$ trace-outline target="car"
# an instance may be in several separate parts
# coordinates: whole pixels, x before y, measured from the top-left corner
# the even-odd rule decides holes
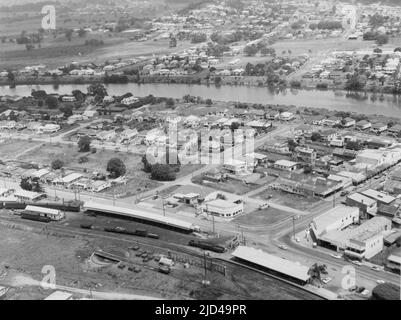
[[[300,241],[301,240],[297,237],[295,237],[295,241],[299,243]]]
[[[375,271],[382,271],[383,269],[383,267],[378,266],[374,265],[370,267],[372,268],[371,269]]]
[[[325,284],[329,283],[332,279],[333,278],[327,277],[326,277],[322,279],[322,282]]]
[[[331,254],[331,257],[338,259],[342,259],[342,255],[338,254]]]
[[[378,284],[382,284],[387,283],[383,280],[380,280],[380,279],[376,281]]]
[[[283,250],[287,250],[288,248],[286,245],[282,244],[281,245],[280,243],[279,248]]]
[[[357,260],[355,260],[351,261],[351,262],[356,265],[360,266],[363,264],[361,262]]]
[[[366,296],[368,296],[370,292],[370,291],[366,289],[362,291],[361,294],[361,295]]]

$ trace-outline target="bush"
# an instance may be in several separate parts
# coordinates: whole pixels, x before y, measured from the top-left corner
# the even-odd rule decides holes
[[[126,169],[125,165],[121,159],[117,158],[113,158],[109,160],[106,170],[109,172],[111,177],[113,178],[117,178],[126,174]]]
[[[86,152],[90,151],[90,147],[91,139],[87,136],[83,136],[79,139],[78,143],[78,147],[80,152]]]
[[[54,160],[51,164],[52,169],[55,170],[61,169],[64,165],[63,161],[59,160],[61,159],[58,159]]]
[[[85,163],[89,161],[89,159],[85,156],[83,156],[78,159],[78,163]]]
[[[98,151],[97,150],[94,146],[92,149],[91,147],[91,153],[94,154]]]
[[[156,164],[152,166],[151,171],[151,178],[155,180],[162,181],[174,181],[176,178],[176,174],[175,169],[171,166],[167,164]]]

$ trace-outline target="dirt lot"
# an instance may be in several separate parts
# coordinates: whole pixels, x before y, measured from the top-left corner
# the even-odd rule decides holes
[[[53,291],[46,290],[39,286],[45,274],[41,272],[44,265],[54,266],[56,273],[56,284],[63,287],[64,291],[72,292],[75,298],[85,298],[125,299],[145,297],[168,299],[300,299],[302,294],[291,288],[280,290],[270,290],[274,287],[281,287],[286,285],[259,274],[235,266],[225,277],[217,272],[207,272],[207,278],[212,284],[206,288],[202,284],[204,270],[197,266],[191,266],[187,269],[178,261],[169,276],[156,272],[157,263],[153,261],[143,262],[141,258],[136,257],[136,251],[128,249],[136,242],[125,242],[122,237],[94,238],[85,236],[71,237],[60,231],[54,231],[50,225],[46,228],[43,224],[31,222],[21,222],[18,218],[0,222],[0,240],[3,245],[0,248],[0,255],[3,259],[0,265],[0,285],[10,287],[5,300],[43,299]],[[125,257],[129,262],[118,265],[96,257],[92,257],[93,251],[101,250]],[[140,244],[140,250],[150,251],[154,254],[166,253],[162,249],[152,248]],[[80,221],[72,218],[67,220],[68,226]],[[138,273],[128,270],[128,266],[134,266],[139,269]],[[0,212],[4,216],[5,212]]]
[[[267,190],[255,195],[254,197],[259,199],[268,200],[275,203],[286,206],[296,209],[301,210],[309,210],[311,206],[319,202],[319,199],[315,199],[301,196],[294,195],[289,193],[269,189]]]

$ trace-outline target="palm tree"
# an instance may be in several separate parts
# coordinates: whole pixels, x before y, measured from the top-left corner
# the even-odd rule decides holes
[[[318,281],[320,284],[322,281],[322,275],[326,275],[328,274],[327,267],[326,265],[320,265],[316,263],[309,268],[308,275],[310,275],[312,281]]]

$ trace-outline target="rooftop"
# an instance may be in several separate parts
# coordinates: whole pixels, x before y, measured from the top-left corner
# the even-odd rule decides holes
[[[396,198],[386,194],[382,192],[377,191],[373,189],[368,189],[370,190],[363,191],[362,194],[366,196],[381,202],[387,204],[389,204],[393,202]]]
[[[374,204],[375,202],[376,204],[376,200],[373,200],[373,199],[366,196],[362,194],[358,193],[353,193],[346,198],[348,198],[359,203],[365,204],[365,205],[369,206]]]
[[[307,281],[310,277],[308,274],[309,269],[308,267],[295,262],[272,255],[265,252],[259,249],[254,248],[250,247],[240,246],[232,253],[233,256],[256,264],[278,272],[292,277],[303,281]]]

